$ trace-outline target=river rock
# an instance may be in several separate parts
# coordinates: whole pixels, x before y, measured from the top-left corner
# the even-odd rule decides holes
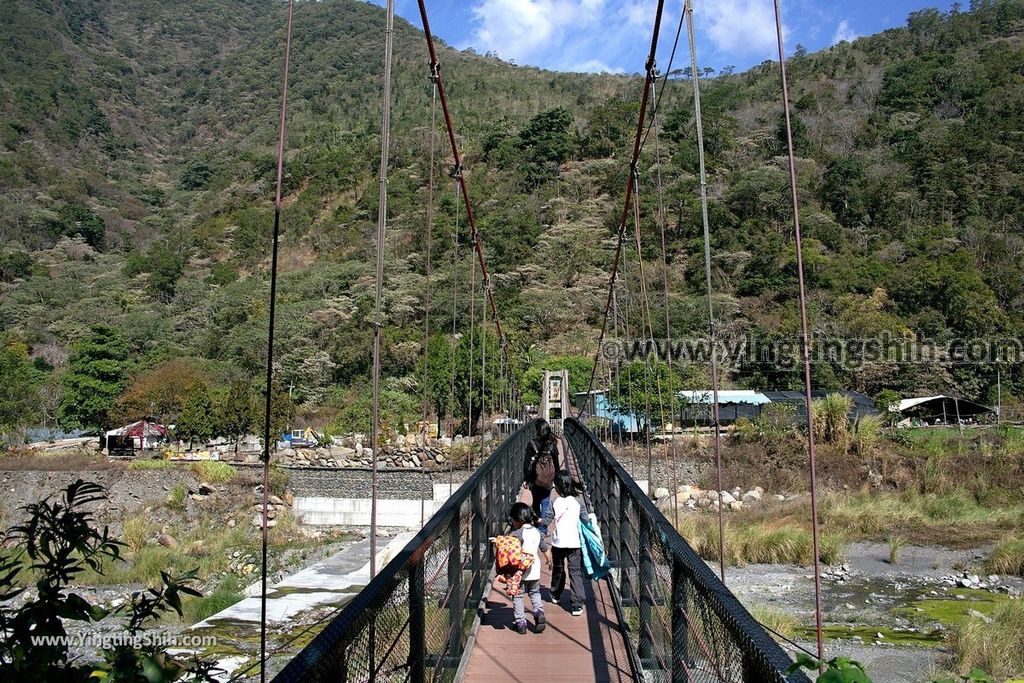
[[[751,490],[743,494],[742,501],[746,503],[759,502],[761,501],[762,496],[761,492],[756,490]]]
[[[275,495],[270,495],[268,500],[271,505],[279,506],[284,504],[283,500],[279,497]]]
[[[969,609],[965,612],[972,618],[979,619],[986,623],[992,623],[993,619],[986,615],[974,609]]]
[[[157,536],[157,542],[161,545],[168,548],[175,548],[179,545],[177,540],[173,537],[166,533],[162,533]]]
[[[728,504],[728,508],[732,511],[737,511],[743,509],[743,502],[738,500],[734,500]]]
[[[734,502],[736,502],[736,498],[729,492],[723,491],[721,494],[721,504],[725,505],[729,505]]]
[[[657,487],[654,492],[654,498],[659,500],[664,498],[668,498],[669,492],[667,488],[663,487]]]

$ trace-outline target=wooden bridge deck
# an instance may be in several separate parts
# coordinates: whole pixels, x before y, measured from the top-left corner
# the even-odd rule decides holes
[[[547,627],[543,633],[535,632],[529,598],[525,597],[529,633],[521,635],[512,630],[513,614],[512,602],[502,589],[492,586],[465,672],[464,681],[506,681],[512,683],[535,683],[548,677],[567,682],[604,682],[621,683],[634,680],[620,628],[607,584],[603,581],[586,581],[586,606],[583,616],[571,616],[568,605],[568,591],[564,594],[560,606],[549,602],[550,575],[545,566],[541,583]]]
[[[519,634],[512,630],[513,616],[512,601],[498,584],[493,584],[484,604],[484,611],[464,674],[464,681],[506,681],[510,683],[532,683],[550,677],[566,682],[623,683],[634,680],[624,640],[625,636],[618,621],[608,584],[604,581],[585,581],[586,601],[584,615],[572,616],[569,610],[568,590],[563,594],[561,604],[550,603],[550,573],[545,565],[542,569],[541,590],[547,624],[545,632],[536,633],[529,596],[524,597],[529,628],[528,634]],[[563,463],[572,470],[574,455],[564,439],[559,439],[559,448]]]

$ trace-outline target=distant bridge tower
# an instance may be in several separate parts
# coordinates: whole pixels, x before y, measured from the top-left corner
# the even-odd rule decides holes
[[[562,419],[571,416],[571,396],[569,388],[569,375],[568,370],[561,370],[553,371],[545,370],[544,375],[540,417],[548,421],[554,431],[562,431]]]

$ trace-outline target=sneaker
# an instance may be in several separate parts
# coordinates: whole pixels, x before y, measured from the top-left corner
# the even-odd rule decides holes
[[[524,620],[516,620],[513,625],[513,629],[516,633],[521,634],[525,634],[528,632],[527,623],[524,618]]]
[[[553,591],[550,591],[550,596],[551,602],[556,603],[560,602],[561,594],[560,592],[557,593]]]
[[[574,616],[579,616],[583,614],[584,610],[583,606],[577,606],[572,608],[571,613]]]
[[[546,618],[543,610],[536,610],[534,614],[536,630],[538,633],[543,632],[546,628]]]

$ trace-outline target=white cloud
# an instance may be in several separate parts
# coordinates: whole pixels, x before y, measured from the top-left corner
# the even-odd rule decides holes
[[[711,0],[695,4],[695,11],[699,17],[698,32],[703,24],[708,36],[718,51],[729,54],[773,56],[777,50],[774,10],[770,0]]]
[[[860,36],[854,31],[847,19],[840,20],[840,22],[832,38],[832,45],[843,41],[847,41],[851,42]]]
[[[595,73],[602,73],[621,74],[626,71],[620,67],[612,67],[600,60],[592,59],[571,65],[566,70],[572,72]]]
[[[587,30],[603,18],[605,0],[478,0],[472,9],[475,25],[472,42],[481,50],[495,52],[504,59],[513,59],[521,63],[535,63],[538,55],[561,46],[568,33]]]

